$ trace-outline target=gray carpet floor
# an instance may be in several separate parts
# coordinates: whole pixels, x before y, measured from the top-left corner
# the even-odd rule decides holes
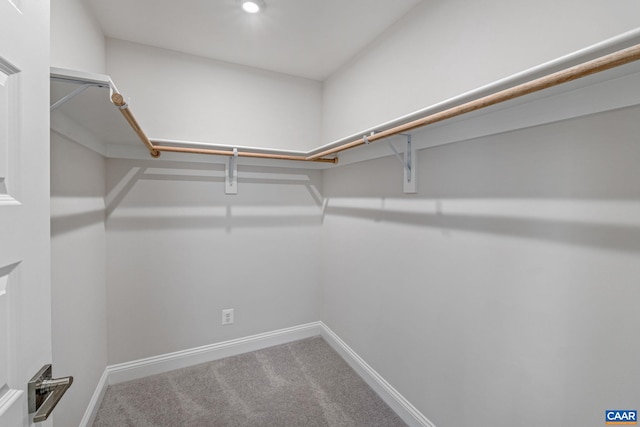
[[[178,427],[299,427],[394,427],[406,425],[320,336],[303,340],[120,384],[109,386],[93,427]]]

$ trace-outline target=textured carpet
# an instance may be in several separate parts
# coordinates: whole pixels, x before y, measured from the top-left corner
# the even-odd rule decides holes
[[[120,384],[109,386],[93,427],[160,427],[164,426],[215,427],[345,426],[354,427],[393,427],[406,425],[320,336],[303,340]]]

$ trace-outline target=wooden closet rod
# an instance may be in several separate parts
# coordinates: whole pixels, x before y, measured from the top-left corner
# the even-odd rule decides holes
[[[118,93],[113,93],[111,97],[112,102],[120,109],[120,111],[125,118],[141,140],[149,150],[151,156],[155,158],[159,157],[160,153],[154,146],[140,127],[137,121],[131,112],[129,108],[122,95]]]
[[[323,158],[309,159],[305,156],[301,156],[277,154],[264,153],[248,151],[242,151],[238,150],[238,157],[245,157],[269,159],[291,160],[298,161],[308,161],[330,163],[338,163],[338,158],[331,158],[327,159]],[[226,150],[204,149],[199,148],[179,147],[169,146],[153,145],[154,149],[160,151],[197,154],[219,155],[230,156],[234,156],[234,152]]]
[[[242,151],[238,150],[239,157],[337,163],[337,158],[323,158],[352,148],[416,129],[517,98],[616,67],[640,60],[640,44],[639,44],[530,81],[447,109],[373,134],[311,155],[296,155],[265,153],[248,150]],[[148,149],[152,157],[159,158],[161,151],[183,153],[234,156],[234,152],[229,150],[208,149],[155,145],[146,136],[130,111],[122,95],[118,93],[114,93],[111,98],[113,103],[118,107],[123,115]]]
[[[435,123],[520,97],[600,72],[639,60],[640,56],[640,44],[633,46],[557,72],[530,81],[450,108],[368,136],[358,139],[307,157],[306,160],[313,160],[349,149],[363,144],[372,142],[406,132]]]
[[[181,147],[165,146],[153,144],[142,130],[129,108],[122,95],[118,93],[114,93],[111,97],[112,102],[118,107],[125,118],[149,151],[151,156],[155,158],[159,157],[162,151],[169,152],[216,155],[235,156],[234,151]],[[240,157],[245,157],[271,159],[290,160],[311,162],[335,163],[339,162],[337,158],[323,159],[325,158],[309,159],[303,155],[299,156],[291,155],[264,153],[238,150],[237,155]]]

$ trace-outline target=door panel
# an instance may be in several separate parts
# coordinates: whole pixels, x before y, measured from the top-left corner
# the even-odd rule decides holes
[[[17,333],[16,329],[17,322],[15,310],[11,309],[17,305],[16,276],[17,263],[0,269],[0,349],[3,349],[0,353],[0,416],[1,426],[21,425],[21,412],[22,408],[21,400],[24,391],[10,387],[16,383],[17,342]]]
[[[32,425],[31,418],[27,413],[27,382],[44,365],[51,362],[51,326],[49,200],[49,98],[49,2],[37,0],[0,0],[0,425],[4,427],[22,427]]]
[[[8,192],[11,185],[12,178],[9,174],[10,168],[10,164],[16,164],[17,159],[15,155],[17,153],[18,131],[19,127],[18,114],[18,94],[19,70],[0,55],[0,206],[15,203],[15,198]],[[13,147],[9,146],[13,143]]]

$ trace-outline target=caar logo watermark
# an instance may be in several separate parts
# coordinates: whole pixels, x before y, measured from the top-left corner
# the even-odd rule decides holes
[[[607,425],[637,425],[637,410],[606,410],[605,413],[605,421]]]

